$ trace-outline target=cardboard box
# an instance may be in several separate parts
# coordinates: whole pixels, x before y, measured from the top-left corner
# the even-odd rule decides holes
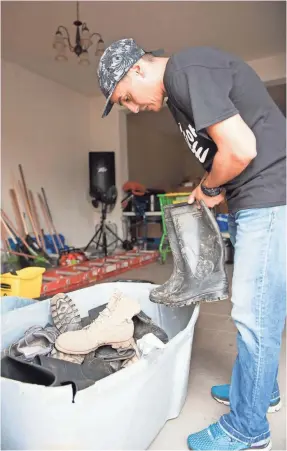
[[[220,204],[216,206],[216,213],[221,214],[228,214],[228,208],[226,200]]]
[[[138,237],[144,237],[145,235],[145,226],[146,228],[146,237],[149,238],[160,238],[162,235],[162,224],[158,222],[159,223],[147,223],[147,225],[141,224],[138,228]]]

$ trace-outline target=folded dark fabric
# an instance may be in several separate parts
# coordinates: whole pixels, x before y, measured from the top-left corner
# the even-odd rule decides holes
[[[116,349],[112,348],[112,346],[107,345],[99,348],[91,353],[90,352],[87,356],[88,360],[91,356],[100,359],[107,361],[107,362],[124,361],[128,359],[132,359],[135,355],[136,353],[135,349],[132,348],[128,349]]]
[[[90,317],[88,315],[87,317],[81,318],[82,326],[83,328],[88,326],[90,325],[92,321]]]
[[[24,360],[31,361],[38,355],[46,355],[50,354],[54,346],[54,344],[59,334],[58,330],[55,327],[48,325],[44,328],[41,326],[36,325],[31,327],[25,332],[24,336],[4,350],[3,355],[18,357]]]
[[[77,355],[67,354],[60,351],[59,351],[54,347],[50,354],[49,353],[49,357],[58,359],[77,364],[81,364],[82,363],[84,359],[84,355]]]
[[[81,365],[45,356],[38,356],[31,362],[27,362],[11,356],[5,356],[1,361],[1,376],[7,378],[24,383],[35,384],[50,387],[55,387],[70,384],[72,383],[74,395],[78,391],[86,388],[92,385],[96,382],[112,374],[121,369],[122,365],[122,361],[110,362],[90,356],[90,358],[85,360]]]

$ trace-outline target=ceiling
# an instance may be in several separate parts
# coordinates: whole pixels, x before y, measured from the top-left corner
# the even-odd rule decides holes
[[[206,45],[233,52],[246,60],[250,60],[285,52],[285,1],[226,1],[220,2],[196,1],[124,1],[80,1],[80,19],[88,24],[91,31],[101,33],[106,44],[123,37],[133,37],[146,50],[164,48],[167,55],[189,46]],[[96,75],[97,59],[93,58],[93,64],[88,67],[78,66],[75,55],[69,54],[69,61],[61,64],[54,61],[53,36],[59,24],[67,26],[74,39],[74,27],[72,23],[76,18],[76,3],[68,1],[2,1],[2,58],[20,65],[32,71],[62,84],[87,96],[99,95]]]

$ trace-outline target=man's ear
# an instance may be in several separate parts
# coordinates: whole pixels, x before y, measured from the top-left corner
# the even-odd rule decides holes
[[[143,77],[144,76],[144,72],[143,69],[140,64],[136,63],[135,66],[134,64],[130,70],[137,75],[139,75]]]

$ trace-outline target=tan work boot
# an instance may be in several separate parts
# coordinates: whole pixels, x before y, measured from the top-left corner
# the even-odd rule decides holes
[[[133,338],[134,328],[132,317],[140,312],[141,309],[139,303],[126,297],[121,293],[116,291],[112,296],[106,308],[100,313],[98,318],[90,325],[81,330],[68,332],[60,335],[55,343],[55,347],[60,351],[69,354],[87,354],[92,351],[96,350],[99,346],[110,345],[115,349],[122,348],[127,348],[134,347],[137,351],[137,348]]]

